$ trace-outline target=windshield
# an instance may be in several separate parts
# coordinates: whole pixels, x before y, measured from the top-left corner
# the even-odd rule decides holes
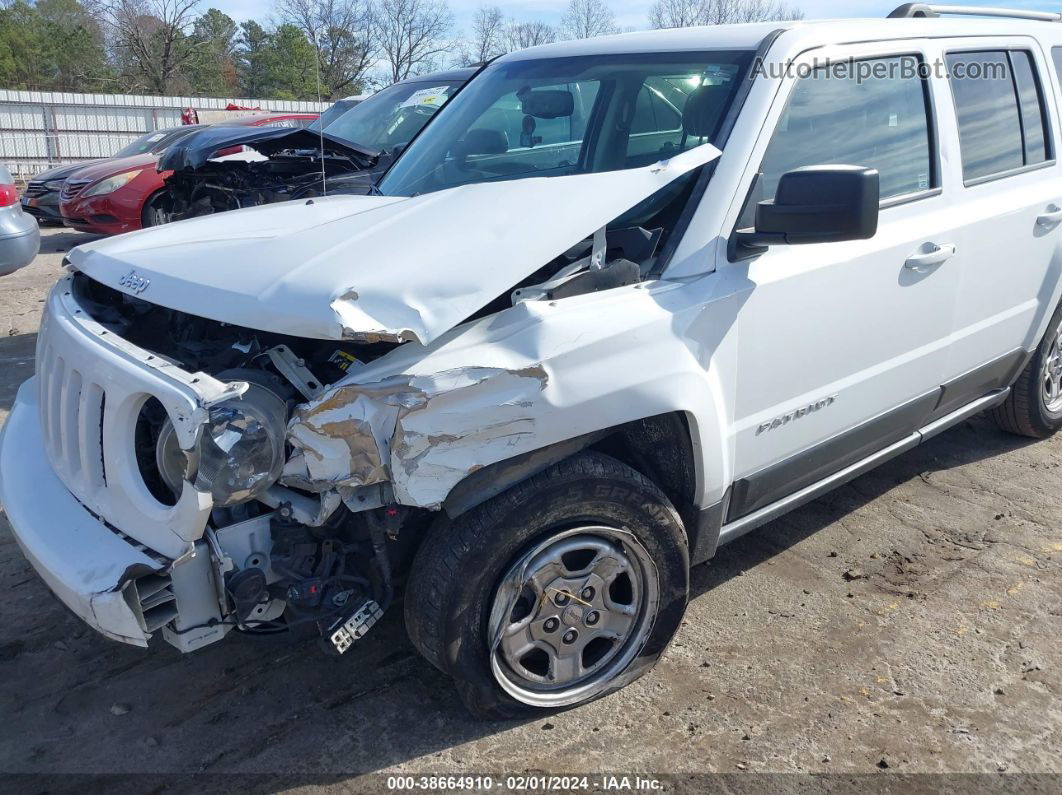
[[[392,150],[395,146],[407,144],[460,86],[464,80],[428,80],[395,84],[358,103],[344,114],[328,122],[326,118],[324,131],[330,135],[350,142],[363,149],[382,152]]]
[[[159,154],[176,141],[200,128],[194,125],[155,131],[144,135],[136,139],[119,150],[113,157],[117,158],[146,153]]]
[[[321,114],[319,118],[309,125],[309,129],[316,131],[323,124],[326,128],[362,101],[364,101],[360,99],[349,98],[337,101],[330,106]]]
[[[481,72],[382,178],[378,189],[385,195],[407,196],[477,182],[535,176],[554,176],[620,170],[648,165],[703,143],[714,143],[752,57],[752,53],[712,51],[532,59],[498,63]]]

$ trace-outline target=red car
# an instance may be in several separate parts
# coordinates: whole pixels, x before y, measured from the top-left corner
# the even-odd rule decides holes
[[[165,178],[172,172],[158,172],[156,167],[160,156],[167,146],[203,127],[196,125],[159,131],[152,147],[140,154],[108,160],[90,165],[71,174],[64,183],[60,198],[60,211],[65,225],[77,230],[97,234],[118,234],[154,225],[157,210],[152,204],[162,193]],[[217,126],[307,126],[318,118],[317,114],[269,114],[224,122]]]

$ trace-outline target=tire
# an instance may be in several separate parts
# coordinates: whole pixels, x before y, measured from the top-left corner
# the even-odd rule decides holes
[[[411,641],[427,660],[454,679],[465,706],[477,717],[497,719],[534,715],[591,701],[622,688],[651,669],[678,629],[688,600],[689,560],[686,534],[677,512],[660,489],[636,471],[614,459],[598,453],[580,453],[523,482],[452,521],[444,518],[431,528],[414,558],[405,601],[405,621]],[[545,647],[556,648],[552,656],[533,648],[522,660],[510,654],[509,630],[525,621],[527,631],[545,632],[553,619],[559,622]],[[574,675],[558,684],[550,679],[561,668],[588,672]],[[493,652],[489,624],[493,610],[501,642]],[[552,577],[559,571],[572,584],[562,589]],[[540,582],[519,587],[533,571]]]
[[[1062,399],[1049,401],[1045,386],[1048,382],[1049,375],[1053,375],[1056,396],[1059,392],[1058,384],[1062,382],[1062,305],[1060,305],[1049,323],[1047,332],[1038,349],[1014,384],[1010,395],[1005,402],[991,412],[991,416],[1001,429],[1014,434],[1040,439],[1048,438],[1062,428]]]
[[[162,220],[159,216],[159,212],[168,213],[167,208],[169,201],[164,191],[158,191],[150,197],[145,203],[141,212],[141,218],[142,228],[147,228],[168,223],[168,219]]]

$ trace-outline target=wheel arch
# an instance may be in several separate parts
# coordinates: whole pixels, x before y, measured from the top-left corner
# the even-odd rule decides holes
[[[706,506],[701,506],[702,484],[708,476],[703,470],[705,462],[697,432],[696,419],[685,411],[673,411],[628,422],[568,439],[491,464],[467,475],[452,488],[441,507],[450,519],[454,519],[539,473],[586,450],[593,450],[607,454],[636,470],[660,488],[676,508],[686,527],[692,556],[702,560],[707,558],[692,552],[707,546],[714,553],[715,539],[700,536],[713,534],[711,526],[703,521]]]

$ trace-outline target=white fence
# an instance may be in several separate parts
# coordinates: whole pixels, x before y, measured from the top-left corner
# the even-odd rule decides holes
[[[281,112],[321,112],[328,105],[316,102],[261,99],[220,99],[196,97],[168,97],[108,94],[85,94],[10,90],[0,89],[0,163],[7,165],[17,179],[26,179],[52,166],[110,156],[123,146],[146,132],[181,125],[181,111],[186,108],[223,110],[229,104]]]

